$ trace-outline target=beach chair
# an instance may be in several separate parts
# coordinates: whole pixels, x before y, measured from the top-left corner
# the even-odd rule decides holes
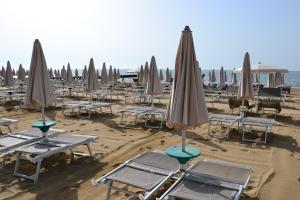
[[[152,108],[150,107],[143,107],[137,106],[139,107],[131,107],[124,109],[120,111],[121,115],[121,124],[123,124],[124,115],[127,114],[128,114],[135,117],[134,124],[135,126],[137,121],[138,116],[142,115],[142,114],[152,110]]]
[[[14,173],[14,175],[20,177],[34,181],[35,185],[37,183],[40,172],[41,162],[46,158],[60,153],[66,150],[70,150],[72,156],[77,155],[88,155],[92,157],[92,154],[90,146],[90,142],[94,141],[98,137],[94,136],[78,135],[73,135],[63,134],[56,137],[41,141],[21,147],[15,150],[17,158]],[[20,164],[20,160],[26,160],[36,165],[35,174],[31,175],[27,175],[19,172]],[[73,151],[74,148],[79,146],[84,145],[87,147],[89,154],[85,154]]]
[[[18,123],[18,120],[6,118],[1,118],[0,121],[0,126],[6,126],[11,134],[12,131],[10,126],[16,123],[17,121]],[[0,133],[2,133],[2,131],[0,128]]]
[[[110,200],[111,190],[113,189],[117,191],[125,193],[129,195],[137,197],[140,199],[147,200],[151,198],[156,193],[160,190],[162,186],[166,184],[173,176],[179,172],[179,166],[177,160],[168,156],[164,152],[158,151],[154,151],[145,153],[125,162],[125,163],[121,165],[104,176],[95,181],[92,181],[93,185],[106,184],[108,185],[108,189],[106,195],[106,200]],[[129,191],[113,185],[114,182],[120,183],[126,185],[135,187],[143,190],[143,192],[139,194],[135,192]]]
[[[192,166],[160,197],[160,200],[174,200],[178,199],[193,200],[238,200],[246,187],[250,179],[251,170],[249,166],[242,165],[233,163],[216,160],[207,159],[202,162],[200,162]]]
[[[85,109],[86,112],[88,112],[88,118],[87,116],[88,120],[91,116],[92,112],[96,113],[98,108],[99,109],[100,109],[101,114],[103,112],[103,108],[105,108],[109,109],[111,115],[112,113],[112,103],[102,102],[90,102],[87,104],[83,104],[79,105],[79,108],[78,115],[80,115],[82,109]]]
[[[211,131],[211,126],[221,126],[226,127],[226,132],[224,133],[224,137],[229,138],[229,133],[231,128],[237,123],[239,128],[239,125],[241,117],[239,116],[231,115],[217,114],[213,114],[211,115],[210,115],[208,119],[209,119],[208,134],[208,138],[217,136],[215,135],[213,135]]]
[[[274,118],[276,118],[276,115],[281,112],[281,107],[284,102],[284,98],[282,98],[281,92],[281,88],[260,88],[258,93],[257,100],[257,111],[262,111],[262,113],[265,113],[265,111],[270,110],[274,110]]]
[[[243,135],[242,136],[242,141],[248,141],[261,143],[266,144],[267,142],[267,138],[269,133],[271,132],[273,124],[275,123],[275,120],[273,119],[262,118],[252,117],[245,117],[241,122],[242,131]],[[262,131],[264,132],[264,136],[263,140],[259,140],[261,141],[254,139],[246,138],[246,132],[249,131]]]
[[[0,158],[2,158],[2,163],[1,161],[0,169],[3,169],[5,165],[6,160],[8,156],[13,154],[17,148],[25,145],[39,141],[43,139],[43,135],[41,131],[39,129],[35,128],[33,129],[15,133],[8,134],[0,136]],[[52,137],[56,136],[65,132],[66,131],[58,129],[54,129],[50,128],[48,132],[48,137]]]
[[[233,115],[233,110],[236,108],[240,108],[242,105],[242,101],[241,99],[237,99],[237,97],[229,97],[228,101],[229,107],[231,110]],[[244,102],[244,106],[245,106],[247,111],[250,110],[255,107],[255,104],[250,104],[248,100],[245,100]]]

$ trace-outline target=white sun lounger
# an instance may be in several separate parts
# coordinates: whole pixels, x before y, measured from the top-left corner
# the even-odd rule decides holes
[[[96,181],[92,181],[93,185],[106,184],[108,185],[108,189],[106,195],[106,200],[110,199],[111,190],[113,189],[139,198],[139,199],[148,200],[165,184],[179,171],[179,166],[177,160],[168,156],[164,152],[158,151],[153,151],[138,156],[126,162],[107,174]],[[116,182],[142,189],[144,193],[140,193],[140,194],[117,187],[113,185],[113,182]]]
[[[72,156],[77,155],[86,155],[93,156],[90,147],[90,142],[94,141],[98,137],[94,136],[78,135],[74,135],[62,134],[62,135],[35,143],[24,146],[15,150],[17,159],[14,172],[14,175],[17,176],[34,181],[34,183],[37,183],[41,165],[42,161],[46,158],[65,151],[70,149]],[[37,166],[36,167],[35,174],[31,175],[27,175],[20,172],[19,173],[20,159],[29,161]],[[74,148],[81,145],[86,145],[88,150],[89,154],[84,154],[73,151],[73,147]]]
[[[1,118],[0,121],[0,126],[6,126],[11,134],[12,131],[10,126],[16,123],[17,121],[18,123],[18,120],[6,118]],[[0,133],[2,133],[2,131],[0,128]]]
[[[3,169],[5,165],[6,160],[8,156],[14,153],[16,148],[32,143],[39,141],[43,139],[43,135],[41,131],[39,129],[35,128],[33,129],[24,131],[16,133],[7,134],[0,137],[0,158],[2,158],[2,162],[0,166],[0,169]],[[48,137],[52,137],[56,136],[65,132],[64,130],[56,129],[49,129],[48,133]]]
[[[152,108],[150,107],[142,107],[138,106],[140,107],[132,107],[124,109],[120,111],[121,115],[121,124],[123,124],[123,119],[125,114],[128,114],[135,117],[134,124],[135,126],[136,124],[137,118],[142,114],[152,110]]]
[[[207,119],[209,119],[208,134],[208,138],[213,137],[215,137],[216,136],[212,134],[211,130],[211,126],[217,126],[222,125],[220,126],[226,127],[226,131],[224,135],[228,140],[229,134],[229,132],[232,127],[237,123],[239,128],[239,124],[241,117],[239,116],[231,115],[217,114],[213,114]]]
[[[178,199],[193,200],[238,200],[243,191],[246,187],[250,179],[251,170],[249,166],[216,160],[205,159],[207,160],[196,164],[188,169],[160,198],[160,200],[174,200]]]

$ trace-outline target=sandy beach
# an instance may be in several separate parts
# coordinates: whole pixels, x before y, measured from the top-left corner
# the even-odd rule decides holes
[[[15,157],[10,157],[6,167],[0,174],[0,199],[20,199],[24,200],[37,199],[50,200],[55,199],[74,200],[104,199],[107,187],[103,185],[96,187],[92,186],[91,181],[105,174],[127,160],[141,153],[157,149],[164,151],[167,147],[181,143],[181,136],[179,132],[173,129],[165,128],[161,130],[141,128],[144,120],[140,120],[137,127],[130,126],[131,118],[125,118],[127,127],[120,124],[120,110],[131,105],[124,105],[124,100],[113,100],[113,114],[105,113],[93,115],[90,119],[84,119],[71,116],[62,116],[60,108],[53,108],[46,111],[47,117],[57,121],[55,128],[64,129],[70,134],[94,135],[99,137],[92,145],[92,150],[95,158],[83,157],[77,157],[73,160],[68,152],[63,153],[45,160],[42,164],[42,170],[38,184],[12,176],[15,163]],[[187,143],[201,149],[202,155],[198,158],[191,161],[190,165],[205,158],[213,158],[233,162],[246,164],[251,166],[252,172],[250,182],[241,199],[279,200],[286,199],[297,199],[300,194],[300,149],[299,145],[300,139],[300,90],[293,89],[275,123],[267,145],[245,142],[241,143],[241,135],[235,130],[230,132],[229,140],[215,138],[207,140],[208,124],[204,125],[199,128],[187,132]],[[16,105],[5,104],[0,106],[1,112],[0,117],[12,118],[20,121],[12,127],[13,131],[30,129],[33,121],[41,119],[39,112],[25,110]],[[228,103],[214,103],[214,108],[208,103],[209,113],[226,113],[231,114]],[[124,194],[114,192],[112,196],[113,200],[130,199],[135,199]],[[24,163],[22,170],[29,172],[33,171],[33,165]],[[161,104],[156,106],[166,107],[168,99],[164,99]],[[226,130],[217,127],[214,131],[221,133]],[[67,101],[74,101],[74,99],[67,99]],[[4,127],[2,131],[8,131]]]

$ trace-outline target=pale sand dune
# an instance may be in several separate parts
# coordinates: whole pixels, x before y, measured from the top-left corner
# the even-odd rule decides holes
[[[124,107],[121,103],[113,107],[114,115],[100,114],[89,120],[72,117],[63,117],[59,109],[52,111],[47,111],[48,116],[57,120],[56,128],[66,129],[69,133],[96,135],[100,138],[91,145],[96,159],[84,158],[71,159],[69,152],[52,157],[43,162],[42,169],[38,184],[34,186],[31,182],[22,180],[12,176],[14,164],[13,156],[4,171],[0,171],[0,199],[80,199],[104,199],[107,186],[92,187],[91,180],[100,177],[120,164],[136,155],[152,150],[158,149],[163,150],[172,145],[181,144],[181,135],[175,130],[164,129],[160,131],[150,129],[127,127],[120,126],[120,117],[117,111]],[[300,93],[291,96],[292,102],[286,102],[286,106],[281,113],[270,137],[270,144],[264,145],[240,142],[240,135],[235,131],[231,132],[229,141],[216,139],[207,140],[207,125],[187,132],[187,142],[191,145],[199,147],[202,151],[202,155],[190,163],[194,163],[207,157],[250,165],[252,169],[252,174],[250,182],[243,199],[260,199],[264,200],[275,199],[297,199],[300,194],[300,150],[299,146],[300,110]],[[40,119],[40,112],[30,112],[17,108],[8,110],[1,106],[0,117],[9,117],[21,120],[12,130],[19,130],[30,129],[32,121]],[[209,110],[214,112],[231,113],[226,103],[217,103],[214,108]],[[114,200],[133,199],[123,194],[114,192],[112,196]],[[31,164],[26,164],[27,171],[33,168]],[[216,132],[224,132],[222,128],[216,128]],[[125,120],[132,122],[132,117]]]

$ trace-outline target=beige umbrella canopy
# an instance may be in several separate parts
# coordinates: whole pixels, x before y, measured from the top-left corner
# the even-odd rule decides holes
[[[197,127],[203,124],[208,122],[208,114],[205,100],[204,95],[203,86],[198,83],[202,83],[202,77],[199,70],[196,66],[197,59],[196,58],[192,33],[189,27],[187,26],[182,33],[179,45],[175,62],[175,71],[172,90],[167,110],[166,121],[167,126],[171,128],[173,127],[182,130],[182,150],[185,151],[185,132],[184,130]]]
[[[22,64],[19,65],[18,75],[18,79],[22,81],[26,80],[25,79],[25,70],[22,66]]]
[[[60,80],[61,76],[60,71],[58,69],[57,71],[57,76]]]
[[[9,61],[8,60],[7,65],[5,79],[4,85],[7,86],[13,86],[13,74],[11,66]]]
[[[52,68],[50,68],[49,73],[50,80],[51,79],[54,77],[53,74]]]
[[[231,81],[233,84],[237,83],[237,74],[232,71],[231,80]]]
[[[82,79],[85,80],[87,79],[87,67],[86,64],[82,72]]]
[[[73,76],[71,68],[69,63],[68,62],[67,69],[67,79],[66,79],[68,84],[71,84],[73,81]]]
[[[120,79],[121,77],[120,71],[118,67],[117,72],[117,79]]]
[[[212,76],[211,77],[211,72],[209,70],[209,76],[208,81],[211,82]]]
[[[96,73],[97,79],[100,77],[99,70],[97,68]]]
[[[46,61],[44,55],[41,44],[40,44],[39,40],[35,40],[31,59],[30,69],[30,73],[28,87],[25,100],[25,106],[29,108],[42,108],[42,113],[43,121],[45,121],[44,112],[44,108],[48,107],[49,106],[53,103],[55,99],[53,94],[50,88],[50,84],[49,73],[48,73]]]
[[[86,89],[89,93],[90,92],[97,90],[99,88],[99,84],[98,83],[95,69],[94,64],[93,58],[91,58],[90,61],[88,70],[87,75],[87,82]]]
[[[104,61],[101,73],[101,83],[103,84],[107,84],[108,82],[107,71],[106,66]]]
[[[68,80],[67,79],[67,74],[64,64],[63,67],[61,71],[61,76],[64,81]]]
[[[4,67],[2,65],[1,75],[4,79],[6,75],[6,71]]]
[[[14,69],[12,69],[12,73],[14,77],[16,74]]]
[[[108,80],[109,82],[113,81],[113,70],[111,64],[109,69],[108,76]]]
[[[113,73],[113,81],[116,82],[117,80],[117,72],[116,68],[114,68]]]
[[[144,76],[144,69],[142,64],[139,71],[139,82],[143,82]]]
[[[79,77],[78,69],[76,67],[75,72],[75,78],[78,79]]]
[[[170,71],[169,72],[169,67],[167,67],[166,72],[166,82],[171,82]]]
[[[216,77],[214,69],[213,68],[212,73],[211,82],[216,82]]]
[[[164,80],[163,73],[162,69],[160,69],[160,78],[159,76],[160,80],[160,81]]]
[[[146,85],[145,95],[146,94],[151,95],[155,95],[163,93],[162,92],[162,88],[160,80],[158,74],[155,57],[153,55],[150,62],[150,68],[148,78]]]
[[[225,84],[227,81],[227,77],[226,70],[224,70],[224,78]]]
[[[222,89],[224,88],[225,84],[225,76],[223,67],[222,65],[220,72],[219,88]]]
[[[254,99],[254,95],[252,83],[251,77],[250,58],[248,51],[245,55],[244,59],[243,66],[240,79],[240,84],[239,86],[237,98],[240,99],[242,99],[242,109],[241,116],[243,119],[244,115],[244,100]]]
[[[147,63],[146,61],[144,69],[143,82],[145,85],[147,83],[149,71],[148,65],[148,61]]]

